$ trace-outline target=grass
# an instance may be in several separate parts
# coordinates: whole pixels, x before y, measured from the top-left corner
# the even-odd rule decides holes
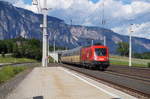
[[[7,57],[0,57],[0,63],[17,63],[30,62],[38,62],[36,60],[25,58],[21,58]]]
[[[25,70],[26,69],[28,68],[24,66],[5,66],[6,67],[2,67],[0,70],[0,84],[5,82],[9,80],[19,73]]]
[[[54,63],[54,59],[51,57],[49,57],[49,63]]]
[[[115,55],[111,55],[110,58],[110,64],[115,65],[119,65],[128,66],[128,59],[129,61],[128,57],[117,56]],[[132,66],[143,67],[150,67],[148,65],[150,62],[150,60],[146,59],[140,59],[132,58]]]

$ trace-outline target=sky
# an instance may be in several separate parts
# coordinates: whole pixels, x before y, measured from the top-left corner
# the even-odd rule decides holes
[[[48,8],[53,8],[47,13],[51,16],[57,17],[64,20],[66,23],[71,24],[71,20],[72,20],[72,24],[78,25],[93,26],[97,26],[107,28],[112,30],[120,34],[127,35],[130,33],[129,30],[131,27],[134,32],[132,34],[133,36],[142,37],[150,39],[150,0],[47,0],[47,4]],[[13,3],[15,6],[24,8],[32,11],[36,13],[39,13],[35,5],[32,5],[32,0],[3,0]],[[37,0],[41,6],[42,8],[43,1],[44,0]],[[103,26],[101,20],[103,19],[105,20],[105,24]],[[130,24],[135,24],[131,26]],[[103,17],[104,14],[104,19]]]

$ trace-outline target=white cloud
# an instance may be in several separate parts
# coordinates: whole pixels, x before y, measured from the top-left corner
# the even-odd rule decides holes
[[[66,9],[69,8],[72,4],[74,2],[73,0],[49,0],[47,1],[48,2],[48,5],[50,8],[54,8],[54,9]],[[43,3],[41,2],[41,3]],[[42,0],[41,0],[42,1]]]
[[[30,10],[37,13],[37,9],[35,5],[26,4],[24,1],[25,0],[0,0],[2,1],[6,1],[12,3],[14,6],[23,8],[29,10]],[[32,1],[33,0],[31,0],[31,1]]]
[[[133,26],[129,25],[130,24],[126,25],[128,24],[118,27],[112,28],[113,31],[121,34],[128,35],[129,35],[131,29],[133,31],[132,34],[133,35],[137,37],[150,38],[150,27],[149,29],[150,25],[150,22],[145,22],[147,23],[137,24],[133,24]]]
[[[15,3],[14,4],[15,6],[27,9],[28,10],[30,10],[36,13],[38,12],[37,7],[35,5],[25,4],[23,0],[19,0]]]
[[[134,35],[136,36],[141,35],[139,36],[150,38],[150,35],[149,28],[146,28],[146,26],[150,26],[148,23],[150,22],[150,1],[148,0],[105,0],[104,7],[106,24],[105,27],[112,29],[117,32],[117,31],[123,34],[127,34],[128,33],[127,30],[129,24],[132,23],[137,24],[141,24],[140,26],[142,29],[142,27],[146,29],[144,30],[138,28],[139,30],[138,34],[135,33]],[[104,0],[100,0],[96,3],[94,3],[90,0],[47,0],[47,5],[50,9],[51,8],[53,9],[49,11],[49,15],[57,17],[63,19],[69,24],[71,19],[73,23],[74,24],[86,25],[101,26],[102,12],[102,4]],[[37,11],[36,7],[28,4],[26,4],[22,1],[24,0],[13,0],[18,2],[14,4],[16,5],[16,6],[28,9],[29,10],[33,10],[31,11],[37,12]],[[43,0],[40,0],[41,6],[43,5]],[[144,33],[139,34],[140,30],[144,32]],[[6,0],[9,1],[14,1],[12,0]],[[123,3],[125,2],[130,2],[128,3]]]

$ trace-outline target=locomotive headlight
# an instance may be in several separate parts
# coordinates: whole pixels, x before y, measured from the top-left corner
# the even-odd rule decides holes
[[[95,53],[94,54],[94,60],[97,60],[97,57]]]
[[[101,61],[102,61],[105,59],[103,58],[98,59]]]

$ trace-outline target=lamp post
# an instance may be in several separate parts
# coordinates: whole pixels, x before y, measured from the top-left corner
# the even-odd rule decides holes
[[[133,32],[132,28],[133,24],[131,24],[131,26],[129,30],[129,65],[131,68],[132,64],[132,32]]]
[[[54,34],[54,38],[53,47],[53,51],[55,55],[55,36]],[[55,64],[55,60],[54,58],[54,62]]]
[[[50,37],[48,37],[48,63],[50,63],[49,59],[50,51],[49,53],[49,48],[50,46],[49,45]]]
[[[93,40],[92,40],[91,44],[93,47],[94,43],[93,45]]]
[[[106,36],[104,36],[104,46],[106,46]]]

